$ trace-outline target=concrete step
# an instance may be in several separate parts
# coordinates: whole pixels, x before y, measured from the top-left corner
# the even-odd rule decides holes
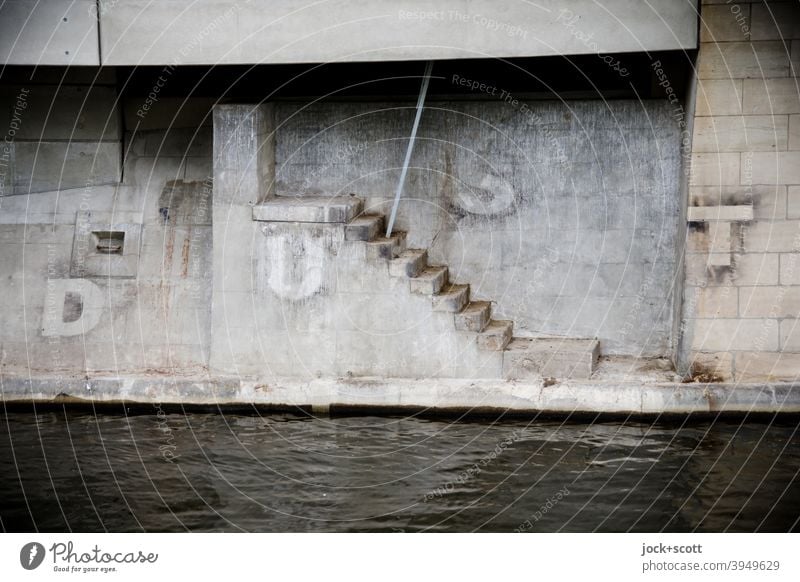
[[[433,296],[433,309],[437,311],[444,311],[456,313],[462,310],[469,301],[469,285],[457,285],[453,284],[445,287],[437,294]]]
[[[384,217],[381,215],[370,215],[366,214],[354,218],[345,228],[345,240],[352,241],[370,241],[377,237],[382,232],[384,225]]]
[[[595,339],[561,338],[515,338],[509,344],[504,353],[503,370],[506,379],[526,379],[537,376],[565,379],[588,379],[596,369],[600,351],[599,342]]]
[[[491,303],[486,301],[472,301],[461,311],[455,314],[455,329],[462,331],[467,331],[480,332],[487,326],[491,318]]]
[[[428,266],[414,278],[410,279],[410,291],[413,293],[429,295],[433,295],[440,292],[443,287],[448,283],[448,268],[439,266]]]
[[[301,196],[293,197],[284,196],[271,198],[252,207],[252,216],[254,221],[277,222],[332,223],[348,223],[361,213],[363,209],[363,201],[356,197],[345,196],[335,197],[309,197]]]
[[[478,334],[477,339],[479,348],[493,351],[501,351],[508,345],[511,340],[513,331],[513,322],[506,320],[491,320],[482,331]]]
[[[415,277],[424,270],[427,265],[427,251],[419,249],[410,249],[402,252],[395,258],[390,261],[389,266],[389,275],[395,277]]]
[[[406,247],[406,232],[395,231],[390,238],[380,237],[366,243],[367,247],[367,258],[374,259],[391,259],[399,255]]]

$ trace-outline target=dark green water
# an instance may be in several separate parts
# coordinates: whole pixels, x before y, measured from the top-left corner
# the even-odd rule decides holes
[[[565,423],[549,421],[458,422],[412,418],[351,417],[327,419],[274,415],[155,414],[151,415],[97,415],[61,411],[0,414],[0,518],[5,531],[513,531],[521,527],[533,531],[788,531],[800,528],[800,436],[796,420],[777,423],[718,422],[680,426],[631,423]]]

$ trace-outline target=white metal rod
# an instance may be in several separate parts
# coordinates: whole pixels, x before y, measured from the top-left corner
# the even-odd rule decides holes
[[[416,135],[420,120],[424,102],[428,87],[432,71],[433,61],[428,61],[425,71],[416,107],[416,114],[411,133],[410,139],[404,161],[387,229],[386,238],[390,237],[392,232],[409,164],[415,141]]]

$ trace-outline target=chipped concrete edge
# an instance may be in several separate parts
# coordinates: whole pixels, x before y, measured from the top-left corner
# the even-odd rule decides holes
[[[563,415],[580,413],[619,414],[637,416],[705,414],[800,413],[800,384],[788,382],[772,383],[728,383],[710,384],[568,381],[546,385],[542,382],[522,382],[487,380],[355,378],[301,380],[285,378],[267,380],[255,378],[140,376],[80,378],[18,377],[0,376],[0,399],[5,405],[22,404],[74,404],[90,406],[112,404],[200,406],[218,408],[249,406],[268,409],[307,408],[324,411],[335,408],[351,408],[378,414],[410,409],[432,412],[506,412],[520,414],[550,413]]]

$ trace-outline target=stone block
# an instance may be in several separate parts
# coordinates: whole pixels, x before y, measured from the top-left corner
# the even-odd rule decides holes
[[[762,287],[739,287],[739,316],[747,318],[772,318],[797,317],[800,312],[800,287],[784,286],[766,286]]]
[[[701,12],[700,25],[700,41],[704,43],[713,42],[750,40],[750,3],[733,3],[732,4],[704,6]]]
[[[738,115],[742,114],[743,83],[742,79],[723,79],[719,80],[703,79],[698,81],[697,89],[696,116],[705,116]]]
[[[360,199],[353,197],[328,197],[324,198],[310,197],[275,197],[253,206],[253,220],[269,222],[331,223],[350,223],[363,209],[363,203]]]
[[[775,115],[800,113],[800,92],[795,78],[766,78],[764,79],[745,79],[743,83],[743,113],[747,115]]]
[[[785,186],[777,185],[772,186],[760,187],[752,187],[752,193],[754,208],[754,218],[766,220],[780,220],[784,218],[793,218],[787,214],[787,191]],[[796,218],[800,218],[799,214]]]
[[[742,227],[745,248],[747,252],[789,252],[800,250],[800,221],[757,221]]]
[[[569,379],[588,379],[596,368],[600,350],[598,341],[590,339],[554,338],[515,338],[508,345],[503,354],[504,378],[523,380],[539,375],[546,378]]]
[[[785,150],[787,146],[788,134],[788,118],[784,115],[753,115],[751,116],[727,116],[699,117],[695,120],[692,147],[693,152],[726,152],[771,151]]]
[[[734,221],[749,221],[753,219],[753,207],[750,205],[732,205],[730,206],[690,206],[687,210],[687,220],[690,222],[709,222],[720,221],[728,223]]]
[[[487,326],[491,319],[491,303],[483,301],[475,301],[469,303],[463,310],[455,314],[455,329],[462,331],[469,331],[480,332]]]
[[[692,186],[703,185],[738,185],[740,181],[740,155],[736,153],[694,153],[691,159],[691,167],[690,182]]]
[[[491,320],[482,331],[478,333],[477,342],[478,347],[485,350],[499,351],[504,349],[512,339],[513,331],[513,322],[504,320]]]
[[[703,79],[724,79],[729,78],[760,79],[776,77],[785,77],[789,74],[790,66],[790,58],[782,41],[761,41],[757,42],[740,42],[706,43],[702,45],[698,61],[698,78]]]
[[[695,351],[706,352],[749,351],[775,351],[779,349],[779,331],[778,321],[774,319],[718,319],[698,319],[694,321],[691,349]]]
[[[406,277],[410,278],[415,277],[422,272],[427,265],[427,251],[418,249],[409,249],[401,253],[389,262],[389,275],[395,277]]]
[[[352,220],[345,228],[345,240],[352,241],[370,241],[378,236],[383,229],[384,220],[382,215],[362,215]]]
[[[727,186],[713,185],[711,186],[691,186],[689,192],[689,206],[713,207],[722,206],[753,206],[753,218],[760,219],[785,219],[786,199],[786,187],[778,185],[765,186],[741,185],[733,185]]]
[[[779,267],[778,254],[770,253],[746,253],[746,254],[734,254],[734,278],[738,286],[773,285],[778,284]]]
[[[800,368],[800,354],[775,352],[769,353],[757,352],[736,353],[735,366],[735,381],[749,382],[778,380],[797,381]]]
[[[433,296],[433,309],[439,311],[444,311],[456,313],[462,310],[469,301],[470,296],[469,291],[469,285],[457,285],[453,284],[446,287],[439,293]]]
[[[429,266],[425,269],[417,276],[413,278],[409,281],[410,292],[419,294],[432,295],[440,292],[443,287],[448,283],[448,267]]]
[[[800,285],[800,253],[796,252],[791,253],[782,253],[779,255],[780,259],[780,285]]]
[[[800,151],[792,151],[790,152],[777,152],[773,153],[757,152],[751,154],[752,168],[752,184],[800,184]],[[742,183],[747,183],[744,174]]]

